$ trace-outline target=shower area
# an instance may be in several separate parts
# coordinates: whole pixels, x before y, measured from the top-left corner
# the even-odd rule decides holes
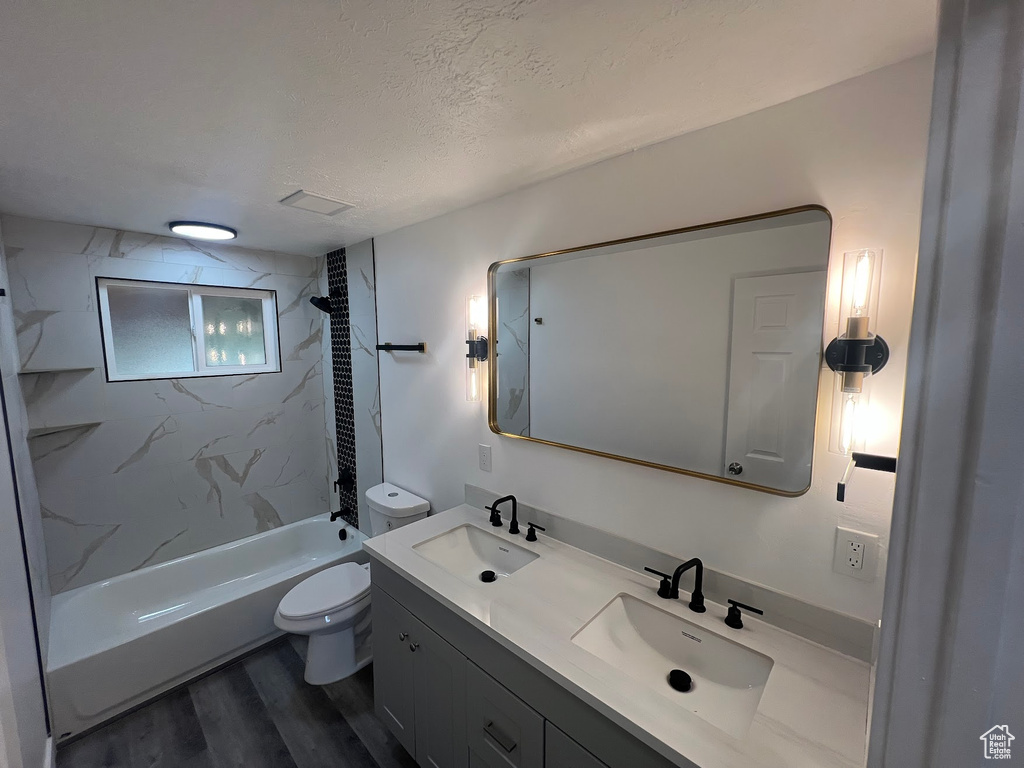
[[[372,240],[316,258],[93,227],[4,216],[0,223],[0,342],[5,421],[18,502],[15,520],[30,577],[36,660],[47,691],[49,729],[55,742],[65,741],[181,683],[280,636],[272,618],[278,602],[291,586],[317,570],[344,561],[362,562],[362,530],[369,530],[364,490],[382,481],[373,248]],[[257,304],[247,300],[209,300],[196,334],[204,334],[205,365],[252,366],[229,375],[119,379],[104,352],[100,281],[115,281],[195,289],[258,290],[274,297],[278,364],[254,341],[266,332]],[[158,332],[146,343],[155,349],[172,342]]]

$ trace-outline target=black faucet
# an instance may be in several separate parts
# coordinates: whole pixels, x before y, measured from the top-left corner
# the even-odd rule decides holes
[[[703,603],[703,564],[698,557],[692,557],[677,568],[676,572],[672,574],[672,597],[679,598],[679,580],[683,578],[683,574],[692,567],[697,569],[693,576],[693,590],[690,594],[690,610],[696,613],[702,613],[708,610]]]
[[[696,567],[694,587],[688,607],[695,612],[702,613],[706,611],[702,589],[703,575],[703,562],[698,558],[692,558],[676,568],[672,577],[671,592],[670,597],[679,598],[679,583],[683,574],[691,568]]]
[[[512,513],[508,531],[511,535],[520,533],[517,516],[517,501],[513,494],[500,498],[493,502],[492,505],[484,508],[491,512],[490,519],[491,524],[496,527],[501,527],[503,525],[500,514],[499,505],[507,501],[511,501],[512,505]]]
[[[703,562],[698,558],[693,558],[678,566],[672,576],[647,566],[644,570],[661,577],[657,595],[664,599],[679,599],[679,585],[682,575],[691,568],[696,568],[695,583],[689,604],[689,608],[695,612],[702,613],[706,611],[702,589],[703,575]]]

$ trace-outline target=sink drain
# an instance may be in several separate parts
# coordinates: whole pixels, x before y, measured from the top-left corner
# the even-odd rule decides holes
[[[490,570],[484,570],[480,575],[481,581],[485,583],[490,583],[496,581],[497,576],[494,571]]]
[[[668,678],[669,685],[675,690],[681,692],[689,692],[692,688],[692,679],[690,675],[684,671],[679,669],[674,669],[669,673]]]

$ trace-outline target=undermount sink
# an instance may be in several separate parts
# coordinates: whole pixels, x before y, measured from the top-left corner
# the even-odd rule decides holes
[[[495,578],[506,577],[538,558],[538,554],[509,542],[502,538],[489,533],[473,525],[465,524],[413,546],[413,550],[456,576],[472,581],[480,581],[482,572],[492,571]]]
[[[572,642],[633,678],[645,687],[736,738],[744,738],[754,716],[774,661],[770,658],[629,595],[619,594],[572,637]],[[668,679],[672,670],[683,670],[692,682],[690,690],[683,692],[670,686]]]

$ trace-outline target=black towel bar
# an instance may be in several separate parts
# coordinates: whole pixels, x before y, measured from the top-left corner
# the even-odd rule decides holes
[[[414,351],[422,353],[426,353],[426,343],[422,342],[415,344],[393,344],[389,342],[376,345],[376,350],[389,352],[398,351]]]

